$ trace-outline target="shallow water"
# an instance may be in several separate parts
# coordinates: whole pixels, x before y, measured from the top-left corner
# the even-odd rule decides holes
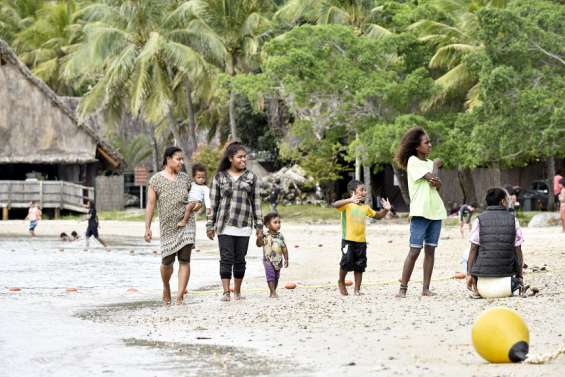
[[[227,360],[219,361],[202,355],[230,352],[221,347],[155,342],[142,339],[146,336],[134,327],[122,328],[105,321],[91,321],[88,313],[99,312],[100,307],[118,305],[135,311],[136,305],[160,305],[161,285],[159,274],[159,256],[156,243],[148,245],[137,239],[109,239],[112,252],[107,252],[92,241],[90,251],[84,251],[84,243],[80,241],[66,243],[58,240],[38,237],[33,239],[0,238],[0,376],[82,376],[115,375],[160,376],[225,375]],[[189,289],[201,287],[217,287],[218,262],[215,253],[193,252],[192,273]],[[249,364],[243,359],[231,361],[239,366],[239,371],[247,375],[268,374],[267,366]],[[174,292],[176,284],[176,272],[171,281]],[[21,288],[20,292],[9,292],[10,287]],[[76,288],[76,292],[68,292],[66,288]],[[128,292],[128,288],[136,288],[138,292]]]

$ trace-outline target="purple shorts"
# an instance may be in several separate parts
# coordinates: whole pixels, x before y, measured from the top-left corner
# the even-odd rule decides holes
[[[266,278],[267,282],[274,282],[279,280],[280,274],[280,270],[276,270],[272,263],[264,257],[263,262],[265,269]]]

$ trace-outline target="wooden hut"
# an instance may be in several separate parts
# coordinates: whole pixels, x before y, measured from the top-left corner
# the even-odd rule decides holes
[[[56,216],[63,210],[86,212],[85,203],[89,199],[119,196],[123,196],[123,178],[121,193],[113,187],[108,187],[108,182],[119,183],[119,178],[109,182],[106,176],[119,175],[123,159],[89,127],[79,122],[74,114],[45,83],[33,75],[4,41],[0,41],[0,205],[3,209],[3,218],[7,219],[9,208],[27,208],[31,201],[38,201],[43,208],[53,208]],[[105,209],[120,209],[120,200],[116,200],[109,206],[104,203],[97,203]],[[112,195],[104,195],[109,190]]]

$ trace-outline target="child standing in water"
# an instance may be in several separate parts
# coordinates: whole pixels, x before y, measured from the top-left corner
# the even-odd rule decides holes
[[[264,255],[263,262],[266,274],[266,278],[270,292],[270,298],[278,298],[276,291],[280,276],[280,271],[283,266],[286,268],[288,267],[288,250],[285,243],[283,235],[280,233],[281,223],[280,217],[277,213],[273,212],[268,214],[264,217],[264,225],[268,228],[264,233],[264,238],[257,238],[257,246],[260,247],[262,246]]]
[[[41,220],[42,212],[38,205],[36,201],[32,201],[31,205],[29,209],[28,214],[25,219],[30,221],[28,229],[32,237],[36,236],[35,231],[39,221]]]
[[[353,271],[355,282],[354,295],[361,295],[360,290],[362,279],[362,275],[366,268],[367,264],[367,260],[366,251],[367,247],[366,236],[366,217],[379,218],[383,217],[390,211],[391,206],[388,200],[381,200],[382,210],[377,212],[364,203],[367,193],[365,185],[358,180],[352,180],[347,187],[350,197],[346,199],[336,201],[332,205],[341,213],[342,233],[342,242],[341,246],[342,256],[340,263],[340,267],[338,285],[339,290],[342,295],[347,296],[348,292],[345,283],[345,277],[349,271]]]
[[[99,228],[99,223],[96,209],[95,202],[89,199],[88,204],[88,214],[87,216],[88,224],[85,236],[85,240],[86,246],[85,251],[87,251],[89,247],[89,240],[93,235],[95,239],[106,248],[109,246],[99,237],[98,226]]]
[[[430,291],[430,283],[433,270],[435,249],[438,244],[442,222],[447,216],[446,210],[438,191],[441,187],[441,182],[435,171],[437,166],[441,166],[441,160],[432,161],[428,159],[433,147],[429,137],[423,128],[416,127],[407,131],[402,138],[396,156],[397,163],[407,171],[407,176],[410,200],[410,250],[404,263],[400,287],[397,297],[405,297],[411,275],[422,248],[425,250],[424,264],[423,268],[424,274],[422,296],[431,296],[435,294]]]
[[[197,203],[204,203],[208,217],[211,213],[210,190],[206,184],[207,178],[207,170],[204,165],[197,163],[192,166],[192,175],[193,183],[191,186],[188,196],[188,203],[185,208],[183,219],[177,224],[178,228],[186,226],[191,215],[194,210]]]

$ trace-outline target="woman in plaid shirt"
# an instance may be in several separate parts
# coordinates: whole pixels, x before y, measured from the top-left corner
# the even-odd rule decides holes
[[[230,283],[233,272],[234,282],[234,298],[237,300],[241,299],[241,287],[246,267],[245,257],[247,252],[250,237],[255,227],[257,239],[263,238],[262,227],[261,200],[256,175],[246,168],[247,152],[241,143],[233,142],[227,146],[218,168],[218,171],[213,180],[210,194],[212,210],[207,223],[207,235],[211,240],[218,233],[220,253],[220,273],[224,291],[222,300],[230,301]]]

